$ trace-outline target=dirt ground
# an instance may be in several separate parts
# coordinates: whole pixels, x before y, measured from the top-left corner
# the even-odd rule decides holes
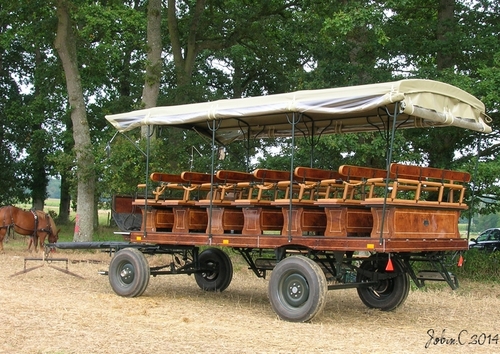
[[[257,278],[240,260],[236,258],[234,280],[224,293],[206,293],[198,288],[193,278],[185,275],[153,277],[144,295],[137,298],[123,298],[114,294],[106,276],[99,275],[98,270],[107,270],[110,258],[107,254],[90,252],[57,251],[52,257],[69,259],[68,270],[84,278],[69,275],[50,266],[65,268],[66,262],[45,263],[31,260],[26,262],[27,269],[41,266],[28,272],[13,276],[24,269],[25,257],[34,257],[23,251],[13,250],[7,243],[5,254],[0,254],[0,353],[286,353],[296,352],[319,353],[487,353],[500,351],[500,285],[462,282],[461,288],[454,292],[442,283],[423,290],[412,290],[405,304],[391,313],[365,308],[354,289],[329,292],[326,308],[312,323],[290,323],[279,320],[272,310],[267,298],[267,280]]]

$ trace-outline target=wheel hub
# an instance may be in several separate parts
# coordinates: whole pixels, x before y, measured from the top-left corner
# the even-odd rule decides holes
[[[302,275],[298,274],[291,274],[285,278],[282,284],[282,293],[284,301],[290,306],[295,307],[300,306],[306,302],[309,296],[309,288],[306,279]]]
[[[130,284],[134,279],[135,274],[133,266],[130,264],[126,264],[121,270],[119,275],[123,283],[128,284]]]

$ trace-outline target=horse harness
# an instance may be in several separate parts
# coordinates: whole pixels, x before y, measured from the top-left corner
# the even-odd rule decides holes
[[[51,224],[49,219],[49,215],[41,211],[39,211],[45,214],[45,218],[47,222],[47,228],[44,228],[38,229],[39,218],[38,211],[33,208],[29,210],[32,214],[34,218],[34,227],[32,237],[36,238],[38,232],[46,232],[52,236],[53,232],[51,228]],[[16,226],[20,229],[22,229],[26,231],[32,231],[21,227],[15,223],[14,218],[11,210],[10,214],[11,220],[10,224],[6,222],[5,217],[2,224],[0,227],[0,229],[7,228],[7,232],[12,226]]]
[[[33,237],[37,237],[37,232],[45,232],[51,235],[53,234],[52,228],[51,230],[50,216],[42,211],[38,211],[32,208],[30,210],[34,217],[34,226]],[[44,228],[38,229],[38,222],[39,216],[38,212],[44,213],[46,221],[47,227],[48,228]]]

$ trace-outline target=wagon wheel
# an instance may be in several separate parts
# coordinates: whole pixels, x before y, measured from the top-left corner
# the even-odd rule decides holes
[[[357,287],[358,295],[363,303],[370,308],[376,308],[385,311],[392,311],[403,303],[406,299],[408,295],[410,287],[410,280],[408,275],[404,270],[400,261],[396,259],[392,260],[394,271],[390,273],[394,273],[394,277],[379,280],[377,284],[369,287]],[[360,264],[360,269],[381,274],[388,273],[385,269],[387,264],[387,258],[383,257],[371,257]],[[372,278],[358,271],[356,278],[357,282],[372,281]]]
[[[121,296],[128,297],[136,297],[142,295],[148,286],[150,275],[150,270],[149,265],[144,255],[138,250],[134,248],[126,248],[117,252],[110,262],[108,276],[110,284],[115,293]]]
[[[309,321],[322,311],[326,303],[327,281],[324,273],[320,266],[312,260],[303,256],[292,256],[279,262],[273,270],[271,274],[268,290],[269,299],[272,307],[275,312],[281,319],[293,322],[302,322]]]
[[[200,288],[206,291],[223,291],[231,284],[233,273],[233,268],[232,263],[228,255],[220,249],[214,248],[210,248],[200,253],[198,258],[201,269],[208,269],[200,273],[195,273],[195,280]]]

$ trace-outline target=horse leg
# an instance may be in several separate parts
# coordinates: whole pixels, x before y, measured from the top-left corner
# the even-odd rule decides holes
[[[35,235],[33,237],[34,250],[36,254],[38,251],[38,237],[39,236]]]
[[[0,229],[0,254],[3,254],[4,252],[3,243],[6,232],[6,229],[2,229],[4,228]]]
[[[46,235],[44,232],[42,235],[38,236],[39,240],[39,244],[40,250],[42,253],[45,251],[45,241]]]
[[[32,253],[32,246],[34,246],[36,252],[36,243],[37,241],[35,240],[33,235],[32,234],[29,238],[28,242],[28,246],[27,251],[30,253]]]

